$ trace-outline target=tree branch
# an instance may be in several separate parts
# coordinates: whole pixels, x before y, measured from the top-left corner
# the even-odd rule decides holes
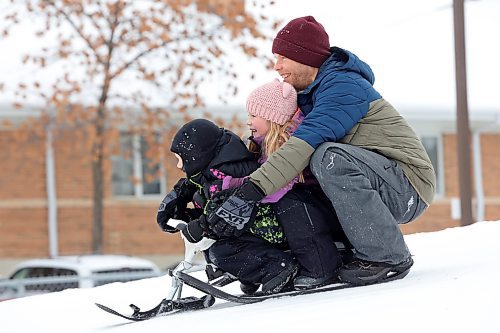
[[[97,50],[89,39],[89,38],[84,35],[82,30],[78,28],[78,27],[72,18],[64,11],[56,5],[54,1],[47,1],[58,13],[62,15],[65,19],[73,28],[78,35],[85,41],[88,46],[94,53],[94,55],[99,63],[104,64],[104,59],[102,59],[99,55]],[[101,37],[102,39],[102,34]]]
[[[165,41],[158,45],[149,48],[139,53],[134,57],[119,68],[111,76],[111,78],[117,77],[124,71],[143,57],[156,50],[163,47],[167,46],[169,43],[184,40],[193,40],[201,37],[199,34],[195,36],[183,37],[178,37],[178,38]],[[219,24],[213,28],[212,32],[224,26],[223,24]],[[207,34],[204,36],[208,36],[211,34]]]

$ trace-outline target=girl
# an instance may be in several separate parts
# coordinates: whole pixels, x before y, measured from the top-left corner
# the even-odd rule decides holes
[[[271,203],[286,238],[286,244],[292,255],[299,263],[297,269],[285,270],[277,276],[272,288],[259,280],[259,265],[264,260],[272,260],[273,253],[266,252],[270,244],[259,242],[256,238],[245,235],[216,242],[209,250],[210,259],[220,268],[240,278],[243,283],[242,290],[248,293],[257,290],[258,284],[262,283],[262,292],[278,292],[286,286],[291,288],[291,280],[295,289],[305,289],[312,288],[332,282],[341,263],[341,259],[334,241],[334,234],[343,234],[338,225],[335,213],[312,175],[306,171],[304,175],[297,177],[288,185],[262,200],[260,204]],[[259,164],[264,163],[269,156],[288,140],[302,118],[300,112],[293,118],[297,111],[297,94],[291,85],[277,80],[257,88],[249,95],[246,106],[249,116],[247,124],[252,135],[250,139],[249,150],[257,154]],[[240,186],[243,180],[226,177],[223,182],[223,189]],[[249,230],[258,229],[259,221],[256,221]]]
[[[237,179],[248,175],[257,169],[259,165],[252,154],[238,136],[231,132],[220,128],[208,120],[198,119],[187,123],[176,133],[171,146],[171,150],[178,158],[178,165],[186,174],[187,178],[182,178],[166,196],[160,205],[157,216],[157,222],[163,231],[172,233],[178,231],[167,225],[169,219],[174,218],[190,221],[182,231],[186,239],[191,242],[199,242],[203,236],[216,238],[205,223],[205,215],[210,213],[211,201],[214,194],[222,190],[225,179]],[[231,258],[225,257],[223,262],[232,268],[231,273],[247,282],[255,282],[264,285],[263,290],[269,292],[274,292],[282,287],[283,276],[291,276],[297,271],[298,266],[292,255],[284,250],[284,238],[271,206],[263,204],[259,206],[254,225],[250,231],[241,236],[240,242],[253,246],[250,257],[242,258]],[[219,261],[216,253],[207,260],[216,265]],[[195,209],[190,209],[186,206],[192,200],[194,204]],[[227,244],[230,240],[220,240]],[[236,263],[231,261],[237,259]]]

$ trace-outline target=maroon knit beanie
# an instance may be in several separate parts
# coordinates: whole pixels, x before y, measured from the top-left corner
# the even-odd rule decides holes
[[[282,29],[278,33],[273,42],[272,50],[273,54],[278,54],[295,61],[312,67],[319,68],[330,55],[329,37],[323,26],[319,23],[311,16],[297,18],[292,20]]]

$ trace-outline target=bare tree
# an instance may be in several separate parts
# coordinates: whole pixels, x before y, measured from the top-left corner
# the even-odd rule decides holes
[[[173,118],[189,119],[188,109],[204,107],[204,99],[199,90],[207,81],[217,79],[217,84],[225,86],[225,93],[235,94],[237,90],[238,69],[234,65],[234,55],[261,58],[263,66],[271,63],[265,55],[268,51],[258,47],[258,42],[268,39],[265,28],[272,32],[277,23],[260,14],[274,2],[252,3],[246,8],[244,0],[128,0],[16,0],[12,0],[4,15],[3,36],[7,38],[16,26],[29,24],[35,35],[47,43],[43,47],[24,56],[24,64],[38,67],[44,78],[32,78],[16,84],[15,91],[20,100],[15,106],[21,107],[24,100],[35,95],[43,100],[45,106],[41,119],[55,129],[71,126],[91,126],[85,137],[92,153],[93,205],[92,251],[99,254],[102,249],[104,180],[106,160],[110,153],[108,146],[116,128],[125,126],[132,131],[139,131],[152,137],[153,133],[166,128]],[[0,84],[0,88],[7,89],[7,84]],[[219,97],[224,101],[224,93]]]

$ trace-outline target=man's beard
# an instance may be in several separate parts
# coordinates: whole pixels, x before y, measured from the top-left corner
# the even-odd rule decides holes
[[[294,80],[292,84],[296,91],[299,92],[304,90],[313,82],[307,75],[303,74],[298,74],[300,75],[292,75]]]

